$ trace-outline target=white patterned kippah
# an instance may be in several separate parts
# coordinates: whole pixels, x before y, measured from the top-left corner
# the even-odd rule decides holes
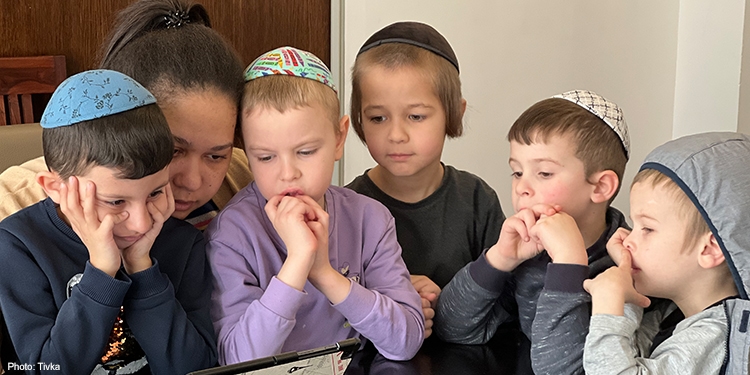
[[[620,139],[626,156],[629,160],[630,148],[630,142],[627,124],[624,118],[622,109],[618,105],[591,91],[585,90],[573,90],[562,94],[553,96],[553,98],[560,98],[568,100],[586,109],[590,112],[604,121],[617,135]]]

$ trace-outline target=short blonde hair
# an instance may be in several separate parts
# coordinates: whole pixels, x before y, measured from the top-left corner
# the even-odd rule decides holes
[[[352,126],[362,142],[366,144],[366,140],[362,127],[361,115],[362,109],[362,77],[369,67],[381,66],[387,69],[396,69],[402,67],[409,67],[418,68],[433,84],[434,93],[439,99],[445,111],[445,127],[446,135],[450,138],[456,138],[461,136],[463,131],[463,122],[461,86],[458,70],[448,60],[426,49],[403,43],[387,43],[368,50],[357,56],[352,71],[351,120]]]
[[[687,225],[685,232],[684,244],[695,244],[700,237],[710,232],[710,228],[698,209],[685,192],[668,176],[654,169],[644,169],[637,173],[630,188],[638,183],[642,183],[653,188],[660,186],[673,198],[678,208],[678,215],[686,220]]]
[[[256,107],[272,108],[282,113],[287,110],[318,105],[322,106],[332,124],[336,135],[340,135],[339,118],[339,102],[337,94],[329,87],[322,83],[314,80],[295,76],[273,75],[254,79],[245,83],[241,109],[242,117],[249,115]]]
[[[553,136],[571,136],[576,148],[575,156],[583,162],[586,178],[590,177],[594,173],[606,170],[612,170],[618,177],[618,186],[609,203],[616,197],[620,189],[627,161],[622,142],[615,132],[600,118],[579,105],[563,98],[551,98],[537,102],[522,113],[510,128],[507,137],[508,141],[513,141],[527,145],[538,142],[546,143]]]

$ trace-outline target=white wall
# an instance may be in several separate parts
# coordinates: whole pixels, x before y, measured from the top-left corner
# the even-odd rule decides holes
[[[686,14],[679,11],[683,4],[702,0],[638,0],[620,1],[570,0],[564,1],[542,0],[472,0],[468,1],[386,0],[346,0],[343,6],[343,28],[342,53],[345,84],[340,85],[349,112],[350,70],[359,47],[374,32],[386,25],[399,20],[416,20],[431,24],[450,41],[459,59],[464,96],[469,105],[465,118],[466,131],[463,137],[446,143],[442,161],[481,176],[497,191],[506,214],[512,214],[510,195],[510,170],[507,164],[509,147],[505,137],[510,126],[520,113],[536,101],[573,89],[587,89],[595,91],[621,105],[630,128],[632,148],[624,185],[628,186],[637,168],[649,150],[673,137],[673,119],[683,114],[675,112],[678,97],[675,93],[678,63],[678,34],[689,34],[693,26],[681,30],[678,23]],[[365,147],[352,131],[347,142],[343,168],[344,184],[375,164]],[[722,0],[732,5],[731,10],[714,15],[713,25],[742,9],[738,17],[744,19],[744,0]],[[737,17],[733,17],[730,25],[715,32],[706,40],[707,44],[737,30]],[[614,204],[627,214],[628,189],[624,188]],[[717,95],[728,95],[727,100],[734,101],[735,123],[739,91],[719,90]],[[693,24],[701,25],[697,6],[692,3],[691,14]],[[709,70],[727,69],[726,65],[703,67]],[[730,45],[741,44],[733,34]],[[715,64],[721,57],[706,60],[708,64]],[[739,85],[739,66],[735,66],[736,80]],[[681,76],[685,83],[693,73]],[[683,52],[680,56],[688,59],[691,54]],[[727,50],[737,52],[731,45]]]
[[[742,62],[742,52],[743,28],[745,16],[745,0],[720,1],[720,3],[702,0],[680,0],[679,15],[674,113],[674,126],[672,134],[674,138],[708,130],[737,131],[739,109],[740,81],[740,69]]]

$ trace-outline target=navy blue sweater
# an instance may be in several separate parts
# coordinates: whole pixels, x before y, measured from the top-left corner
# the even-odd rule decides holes
[[[180,374],[215,365],[217,357],[214,334],[209,313],[211,288],[210,271],[206,262],[203,235],[186,222],[171,218],[164,225],[151,250],[153,267],[129,276],[121,269],[114,278],[90,265],[88,251],[75,232],[58,217],[54,203],[50,198],[24,209],[0,222],[0,305],[17,357],[17,363],[34,365],[32,373],[41,373],[58,365],[60,371],[50,371],[59,374],[89,374],[101,361],[115,320],[122,306],[126,314],[126,322],[144,353],[151,371],[158,374]],[[69,285],[77,274],[83,274],[79,283],[69,289]],[[8,343],[8,338],[4,337],[4,348]],[[49,366],[39,366],[38,361]]]

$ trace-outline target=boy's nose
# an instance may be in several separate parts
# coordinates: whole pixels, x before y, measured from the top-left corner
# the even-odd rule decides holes
[[[522,176],[518,178],[517,179],[515,185],[515,193],[519,196],[528,196],[532,194],[532,190],[530,185],[526,179]]]
[[[173,182],[175,186],[191,191],[196,191],[201,187],[202,181],[200,170],[201,168],[200,162],[186,158],[182,158],[174,162],[170,166],[171,182]]]
[[[395,143],[400,143],[408,141],[408,133],[406,132],[405,125],[402,121],[395,120],[389,128],[388,136],[388,140]]]
[[[136,207],[132,207],[128,212],[129,215],[126,222],[126,228],[131,231],[135,232],[139,234],[143,234],[150,230],[153,224],[151,216],[145,204]]]
[[[300,174],[299,169],[294,161],[290,160],[283,160],[281,164],[281,169],[280,176],[282,181],[291,181],[299,178]]]

